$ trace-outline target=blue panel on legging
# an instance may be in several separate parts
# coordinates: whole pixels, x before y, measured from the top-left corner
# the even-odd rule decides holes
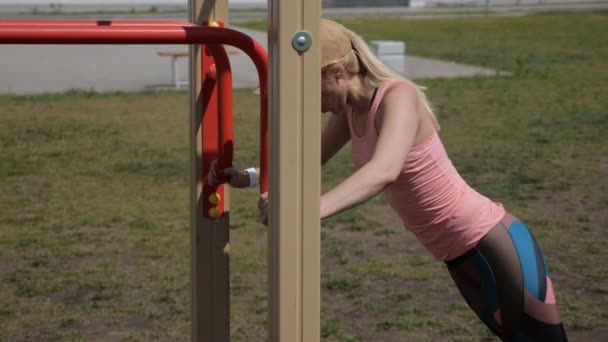
[[[520,264],[523,274],[524,286],[535,298],[539,298],[539,284],[537,270],[537,266],[535,249],[533,239],[527,227],[521,221],[515,221],[509,226],[508,230],[519,257]]]

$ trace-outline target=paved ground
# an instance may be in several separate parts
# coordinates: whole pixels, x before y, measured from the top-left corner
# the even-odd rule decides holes
[[[49,92],[60,92],[71,89],[106,91],[122,90],[127,91],[167,87],[172,87],[170,58],[161,58],[156,53],[160,51],[186,51],[187,47],[162,45],[142,46],[98,46],[94,45],[80,46],[26,45],[0,45],[0,93],[23,94],[33,94]],[[406,60],[406,76],[415,79],[441,77],[462,77],[474,75],[495,75],[496,71],[472,66],[408,56]],[[243,53],[230,54],[235,87],[255,87],[258,83],[254,65]],[[266,47],[266,34],[263,32],[240,29],[261,43]],[[187,80],[187,58],[183,58],[178,61],[181,80]]]

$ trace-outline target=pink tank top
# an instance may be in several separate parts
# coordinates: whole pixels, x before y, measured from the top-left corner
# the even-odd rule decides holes
[[[474,247],[483,236],[500,221],[505,212],[502,204],[490,200],[469,187],[455,169],[448,156],[437,132],[423,143],[410,148],[400,176],[385,191],[385,196],[388,202],[401,218],[407,229],[414,233],[418,240],[439,260],[449,260],[457,257]],[[380,85],[368,115],[365,131],[360,138],[353,129],[352,112],[347,115],[352,142],[352,160],[360,168],[372,158],[378,137],[375,124],[376,113],[385,92],[391,85],[400,81],[387,81]]]

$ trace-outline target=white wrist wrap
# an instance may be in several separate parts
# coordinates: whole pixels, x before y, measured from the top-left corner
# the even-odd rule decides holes
[[[255,168],[249,168],[245,170],[248,174],[249,178],[249,187],[255,187],[259,184],[258,181],[258,176],[257,172]]]

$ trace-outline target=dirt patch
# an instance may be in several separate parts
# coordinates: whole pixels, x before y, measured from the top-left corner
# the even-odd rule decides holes
[[[602,238],[608,238],[608,211],[606,207],[607,201],[606,193],[608,190],[608,160],[602,162],[598,176],[586,180],[563,193],[551,194],[536,202],[532,207],[532,212],[556,221],[567,222],[571,221],[576,222],[586,223],[592,227],[592,232]]]
[[[8,280],[7,278],[10,274],[14,273],[17,263],[12,259],[10,259],[6,257],[8,255],[4,255],[2,259],[0,259],[0,279],[3,279],[4,281]]]
[[[606,342],[608,335],[608,327],[599,327],[594,329],[586,331],[568,331],[568,338],[572,341],[598,342]]]
[[[89,341],[105,341],[103,342],[123,341],[129,336],[136,333],[150,331],[152,327],[150,320],[145,317],[130,317],[116,321],[118,322],[100,318],[96,318],[75,329],[78,332]]]
[[[93,267],[108,262],[109,258],[103,255],[96,255],[92,254],[90,255],[83,255],[60,258],[50,261],[49,268],[60,269],[63,271],[75,271],[84,269],[89,267]]]
[[[90,289],[71,289],[67,290],[54,294],[50,296],[53,300],[66,306],[78,306],[83,305],[88,302],[93,295],[94,295],[95,291]]]

